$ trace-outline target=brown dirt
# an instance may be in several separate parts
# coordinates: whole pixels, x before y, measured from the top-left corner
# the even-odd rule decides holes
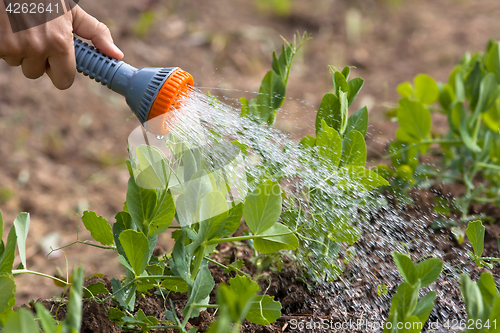
[[[84,9],[109,25],[117,43],[126,54],[126,61],[136,66],[179,66],[193,74],[198,85],[235,103],[235,98],[257,91],[261,80],[270,65],[270,53],[281,45],[280,34],[290,40],[295,30],[311,32],[313,37],[297,61],[290,78],[287,103],[277,122],[278,127],[299,137],[313,132],[315,112],[323,94],[332,89],[327,64],[340,68],[346,65],[354,65],[353,75],[365,78],[365,85],[354,108],[368,104],[370,112],[369,146],[383,152],[396,127],[385,119],[387,104],[397,102],[396,86],[423,71],[443,82],[463,53],[483,50],[487,39],[500,39],[500,3],[496,0],[407,0],[398,5],[389,5],[384,0],[294,0],[291,14],[284,18],[260,11],[254,1],[242,0],[182,0],[137,2],[132,0],[108,1],[88,0],[80,3]],[[78,244],[51,255],[48,262],[45,257],[49,250],[75,241],[79,214],[86,209],[94,210],[111,221],[124,202],[128,175],[124,162],[127,157],[126,137],[139,123],[131,114],[122,98],[78,74],[73,88],[62,92],[55,89],[47,77],[34,81],[23,78],[20,68],[11,68],[0,61],[0,207],[8,228],[21,210],[31,212],[32,223],[28,241],[28,268],[54,275],[84,261],[87,273],[100,273],[118,277],[125,273],[113,253]],[[335,296],[343,290],[340,285],[325,291],[318,287],[304,294],[299,283],[297,299],[317,297],[318,308],[305,305],[283,297],[282,302],[291,304],[283,313],[294,316],[303,305],[304,314],[326,315],[338,308],[337,315],[347,317],[358,310],[349,310],[347,301]],[[61,291],[49,280],[22,274],[16,278],[18,304],[25,303],[31,298],[47,298]],[[487,227],[487,251],[494,254],[499,223],[499,207],[473,206],[474,211],[496,216],[495,224]],[[156,18],[148,32],[141,36],[135,33],[140,14],[147,10],[155,11]],[[360,14],[362,25],[359,38],[347,38],[346,16]],[[380,267],[393,269],[391,258],[373,257]],[[172,250],[169,235],[161,235],[159,243],[165,251]],[[451,251],[456,245],[445,232],[441,237],[449,239],[445,251]],[[290,324],[280,321],[272,328],[290,330]],[[367,287],[361,282],[350,285],[355,292]],[[80,229],[79,239],[89,239],[90,234]],[[387,305],[377,312],[386,315]],[[293,281],[291,277],[279,276],[284,281]],[[322,306],[329,307],[322,313],[318,309]],[[330,298],[339,303],[323,302]],[[258,330],[251,326],[247,331]]]

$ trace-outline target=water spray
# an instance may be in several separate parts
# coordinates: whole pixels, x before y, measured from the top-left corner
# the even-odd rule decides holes
[[[74,42],[77,71],[94,80],[125,97],[128,105],[147,131],[156,135],[166,135],[169,131],[169,119],[172,115],[171,111],[179,108],[182,100],[191,94],[193,83],[193,77],[185,71],[177,67],[154,68],[148,67],[138,69],[122,61],[108,57],[92,46],[79,39],[74,38]]]

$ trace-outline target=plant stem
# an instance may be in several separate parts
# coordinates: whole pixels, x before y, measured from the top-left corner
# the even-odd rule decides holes
[[[72,284],[60,279],[53,276],[48,275],[43,273],[38,272],[24,269],[19,269],[21,270],[12,270],[12,274],[14,275],[18,274],[22,274],[24,273],[36,275],[46,277],[58,282],[62,283],[65,285],[70,285]]]
[[[218,304],[196,304],[194,303],[190,305],[191,307],[196,308],[219,308],[220,305]]]
[[[202,262],[204,258],[204,253],[206,248],[208,244],[207,243],[203,243],[200,245],[200,249],[198,251],[198,255],[196,256],[196,260],[193,266],[193,268],[191,272],[192,280],[196,280],[195,279],[198,273]]]
[[[500,166],[487,163],[479,162],[478,163],[477,161],[476,166],[485,168],[494,169],[492,170],[500,171]]]
[[[229,267],[212,259],[207,256],[203,257],[208,261],[216,265],[225,269],[226,269]],[[242,274],[250,278],[251,276],[248,274],[244,272],[237,268],[233,267],[231,268]]]
[[[226,242],[230,242],[241,241],[259,238],[268,238],[284,236],[292,234],[296,233],[294,232],[296,231],[291,231],[291,232],[279,234],[269,235],[252,235],[235,237],[220,239],[216,239],[206,242],[207,246]]]

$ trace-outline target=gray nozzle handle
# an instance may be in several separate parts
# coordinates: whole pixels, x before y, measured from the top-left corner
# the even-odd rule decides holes
[[[76,67],[77,71],[106,86],[116,92],[126,97],[126,89],[129,82],[132,77],[138,70],[134,67],[129,65],[122,61],[108,57],[92,46],[79,39],[74,38],[74,43],[76,62]]]

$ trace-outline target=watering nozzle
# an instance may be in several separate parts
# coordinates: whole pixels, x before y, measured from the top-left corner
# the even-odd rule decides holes
[[[193,79],[190,74],[177,67],[155,68],[149,67],[138,69],[122,61],[108,57],[100,52],[92,46],[79,39],[74,38],[77,71],[106,86],[112,90],[124,96],[128,105],[146,129],[156,135],[165,135],[169,130],[171,121],[172,111],[180,107],[183,98],[187,97],[191,93],[193,85]]]

